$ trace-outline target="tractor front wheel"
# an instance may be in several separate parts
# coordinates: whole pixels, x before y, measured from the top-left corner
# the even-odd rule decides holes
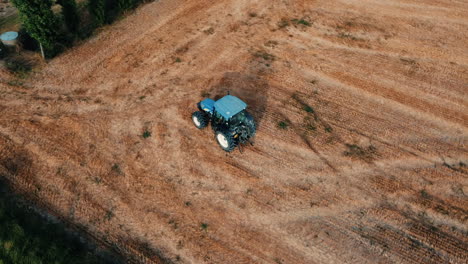
[[[229,152],[233,151],[237,144],[232,134],[228,132],[222,131],[217,131],[215,134],[216,139],[218,143],[223,150],[227,152]]]
[[[207,126],[209,121],[207,115],[204,113],[200,111],[197,111],[192,114],[192,120],[194,124],[198,129],[202,129],[206,127]]]

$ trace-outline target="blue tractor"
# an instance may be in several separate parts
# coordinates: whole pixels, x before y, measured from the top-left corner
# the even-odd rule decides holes
[[[192,119],[195,126],[199,129],[206,128],[210,122],[215,135],[215,137],[219,145],[224,151],[229,152],[233,151],[236,146],[248,142],[252,144],[251,139],[255,136],[256,130],[255,122],[251,114],[246,111],[247,104],[238,98],[229,94],[216,101],[209,99],[205,99],[197,104],[199,111],[194,112],[192,115]]]

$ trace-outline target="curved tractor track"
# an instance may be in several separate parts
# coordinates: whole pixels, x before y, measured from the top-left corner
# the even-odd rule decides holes
[[[104,28],[92,38],[50,62],[25,81],[12,83],[13,76],[3,72],[0,99],[0,173],[27,195],[43,204],[67,221],[90,233],[138,263],[467,263],[468,126],[468,2],[447,0],[407,1],[347,0],[332,1],[256,0],[162,0],[144,5],[114,25]],[[246,100],[259,126],[255,146],[228,155],[220,150],[210,129],[199,131],[192,125],[190,116],[203,96],[220,97],[228,92]]]

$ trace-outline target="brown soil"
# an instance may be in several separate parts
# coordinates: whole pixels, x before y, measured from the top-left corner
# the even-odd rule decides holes
[[[466,263],[468,246],[467,232],[468,158],[468,3],[464,1],[434,0],[419,1],[319,0],[217,0],[163,0],[143,6],[81,45],[53,60],[25,81],[12,81],[13,77],[3,72],[0,100],[0,173],[26,192],[40,200],[63,217],[142,263],[446,263]],[[229,91],[247,102],[259,126],[255,145],[227,155],[217,145],[210,129],[199,131],[192,125],[190,117],[203,93],[217,98]],[[285,130],[277,126],[282,121],[288,124]],[[152,132],[150,137],[142,138],[144,131]]]

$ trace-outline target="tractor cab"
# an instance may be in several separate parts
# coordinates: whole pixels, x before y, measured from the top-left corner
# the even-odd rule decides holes
[[[203,100],[199,104],[199,109],[209,114],[214,115],[215,118],[224,120],[228,121],[239,113],[246,109],[247,104],[238,98],[231,95],[227,95],[217,101],[208,98]]]
[[[228,95],[224,97],[215,102],[214,105],[215,112],[227,121],[228,121],[239,113],[246,109],[247,105],[247,104],[243,102],[243,101],[236,97],[231,95]]]

